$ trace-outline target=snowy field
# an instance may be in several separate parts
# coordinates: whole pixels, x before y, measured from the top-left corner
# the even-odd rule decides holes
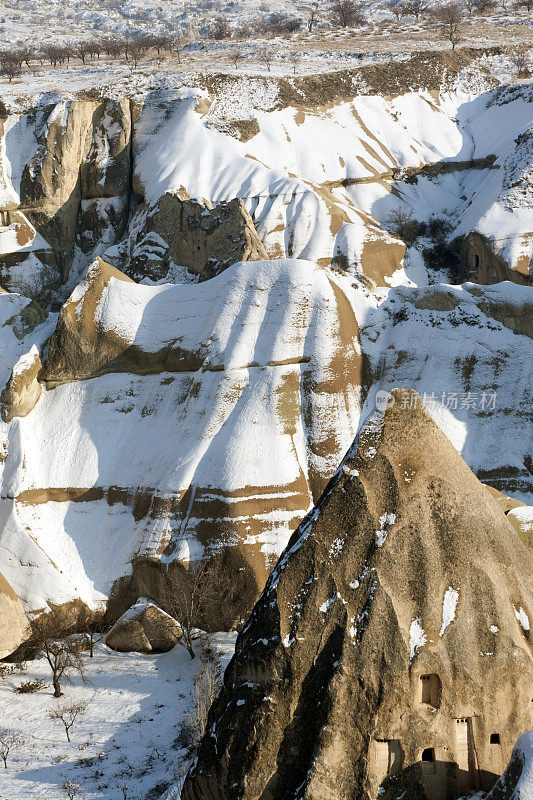
[[[87,683],[83,683],[79,675],[74,675],[72,685],[64,684],[64,698],[53,699],[48,665],[44,659],[28,662],[27,671],[0,678],[0,727],[16,731],[24,742],[12,750],[6,771],[0,761],[0,800],[57,800],[68,797],[62,786],[69,781],[80,787],[75,797],[87,800],[156,800],[167,787],[179,780],[186,766],[186,752],[176,740],[191,709],[194,676],[201,667],[202,641],[197,639],[195,646],[197,657],[192,661],[185,648],[178,646],[168,653],[156,655],[114,652],[102,644],[97,644],[93,660],[84,654]],[[62,723],[49,719],[51,709],[88,701],[87,710],[71,731],[71,743],[67,741]],[[208,636],[212,649],[217,653],[224,669],[233,654],[236,633],[219,633]],[[18,694],[13,691],[21,682],[43,678],[47,686],[35,694]]]

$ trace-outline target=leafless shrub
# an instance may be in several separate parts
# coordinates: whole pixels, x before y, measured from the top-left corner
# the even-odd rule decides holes
[[[62,784],[61,788],[65,795],[67,796],[68,800],[74,800],[80,789],[81,788],[79,784],[77,784],[70,780],[68,780]]]
[[[8,676],[14,673],[16,668],[14,664],[0,663],[0,679],[6,678]]]
[[[44,680],[40,679],[38,679],[31,681],[31,680],[20,682],[22,683],[13,690],[17,693],[24,694],[35,693],[46,687],[46,684]]]
[[[298,66],[300,65],[301,61],[301,54],[299,51],[295,51],[289,56],[289,60],[292,65],[293,69],[293,73],[296,74]]]
[[[70,742],[70,731],[79,717],[84,714],[88,706],[88,701],[83,702],[79,702],[66,706],[62,706],[52,710],[49,713],[49,718],[53,720],[61,721],[65,729],[67,741]]]
[[[391,211],[386,220],[386,225],[391,230],[400,238],[405,242],[409,244],[413,243],[420,231],[420,223],[415,220],[411,211],[401,207]]]
[[[5,728],[0,728],[0,757],[4,763],[4,767],[7,771],[7,763],[10,752],[25,744],[24,738],[16,732]]]
[[[220,660],[205,640],[201,658],[201,666],[194,679],[193,686],[191,707],[185,709],[185,726],[190,736],[192,746],[194,750],[205,733],[207,723],[208,713],[222,686],[222,671]]]

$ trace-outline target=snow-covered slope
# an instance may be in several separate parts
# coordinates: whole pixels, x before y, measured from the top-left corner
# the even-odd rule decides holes
[[[333,274],[307,261],[278,261],[236,264],[218,277],[200,285],[147,287],[111,277],[103,288],[93,289],[102,268],[97,265],[63,310],[46,375],[52,383],[72,380],[44,393],[31,415],[1,426],[5,459],[2,465],[1,563],[28,607],[41,608],[49,596],[64,601],[78,595],[88,602],[108,593],[114,579],[129,572],[133,557],[198,557],[203,547],[217,549],[225,544],[239,548],[259,585],[266,578],[267,570],[335,468],[358,425],[362,386],[361,357],[353,308]],[[64,367],[75,353],[74,372],[69,374]],[[1,295],[0,302],[12,304],[11,295]],[[86,380],[103,372],[114,373]]]

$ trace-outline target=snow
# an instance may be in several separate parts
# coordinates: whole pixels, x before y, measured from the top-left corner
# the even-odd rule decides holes
[[[525,632],[530,631],[531,629],[529,618],[525,610],[521,606],[517,610],[513,605],[514,612],[517,620],[520,624],[522,628]]]
[[[409,631],[409,640],[410,660],[411,662],[418,652],[427,642],[427,637],[421,625],[421,618],[417,616],[411,623]]]
[[[439,635],[442,637],[448,626],[455,620],[457,603],[459,598],[459,594],[458,590],[453,588],[450,586],[446,591],[444,595],[442,617],[442,624]]]
[[[72,685],[64,684],[64,698],[53,699],[48,665],[44,659],[28,662],[27,671],[0,679],[1,725],[22,735],[26,743],[14,752],[8,763],[8,772],[0,772],[0,796],[15,800],[59,800],[65,796],[60,786],[68,779],[82,786],[85,800],[123,800],[122,786],[126,787],[127,797],[145,797],[157,784],[160,794],[178,779],[187,766],[186,752],[175,742],[181,727],[192,707],[192,682],[200,665],[201,639],[193,642],[197,657],[192,661],[184,648],[178,646],[168,653],[156,655],[116,653],[102,644],[96,644],[94,659],[83,656],[89,682],[84,685],[79,675],[73,675]],[[64,730],[48,718],[48,712],[56,707],[88,701],[87,711],[72,728],[70,744],[66,741]],[[233,654],[236,633],[214,633],[207,638],[225,667]],[[23,680],[31,680],[43,678],[48,686],[35,694],[15,694],[13,688]]]
[[[388,529],[391,526],[396,522],[396,515],[393,513],[385,513],[380,516],[379,521],[380,528],[376,532],[376,543],[378,547],[381,547],[387,539]]]

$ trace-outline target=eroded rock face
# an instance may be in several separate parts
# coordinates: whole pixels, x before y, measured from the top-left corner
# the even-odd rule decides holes
[[[110,648],[122,652],[137,652],[146,653],[154,651],[159,652],[166,652],[172,649],[182,637],[182,629],[178,622],[147,598],[139,598],[135,604],[118,619],[106,636],[106,643]]]
[[[211,205],[188,199],[181,199],[177,194],[165,193],[157,202],[149,206],[142,206],[132,222],[129,252],[131,256],[126,265],[126,271],[137,280],[147,276],[155,280],[164,278],[172,264],[184,266],[204,279],[210,278],[236,262],[266,259],[267,253],[256,231],[252,220],[242,200],[236,199]]]
[[[533,285],[533,277],[532,258],[528,251],[529,239],[533,240],[533,233],[528,232],[519,237],[522,241],[518,243],[518,249],[522,249],[524,253],[522,257],[517,257],[515,265],[511,265],[498,250],[498,242],[491,243],[489,239],[480,233],[473,231],[468,234],[463,241],[461,251],[462,268],[460,278],[466,280],[482,284],[492,284],[507,280],[524,285]]]
[[[17,596],[10,585],[0,572],[0,658],[5,658],[15,651],[29,636],[31,631],[29,624],[21,604]]]
[[[2,541],[17,560],[28,546],[36,565],[26,583],[25,601],[43,606],[43,595],[58,603],[77,595],[88,603],[111,593],[117,617],[142,595],[162,601],[158,563],[162,557],[180,563],[197,560],[205,552],[217,560],[221,582],[218,615],[209,621],[214,630],[229,626],[247,614],[290,535],[324,487],[356,432],[366,371],[357,336],[357,322],[345,287],[334,273],[309,262],[280,260],[236,263],[211,280],[192,285],[140,286],[110,266],[97,261],[61,310],[43,371],[47,390],[29,417],[2,431],[8,454]],[[51,524],[62,552],[77,552],[67,569],[45,557]],[[87,519],[96,513],[101,523],[85,549]],[[101,564],[100,547],[111,548],[113,556]],[[36,436],[43,447],[32,446]],[[50,519],[53,508],[62,512]]]
[[[290,540],[237,643],[235,656],[226,670],[223,690],[210,712],[197,763],[185,782],[181,800],[241,800],[285,798],[308,800],[391,800],[401,796],[433,799],[454,798],[478,788],[489,789],[501,774],[517,736],[531,726],[530,690],[533,673],[530,620],[532,616],[531,557],[484,486],[476,478],[425,410],[415,392],[395,389],[385,413],[377,412],[367,423],[319,501]]]
[[[8,383],[0,397],[1,414],[4,422],[9,422],[15,417],[23,417],[28,415],[38,402],[42,389],[38,379],[38,376],[42,366],[37,348],[33,345],[30,352],[22,356],[15,365]]]
[[[0,175],[0,207],[6,208],[0,223],[12,232],[0,230],[0,239],[26,236],[25,250],[19,241],[3,247],[0,259],[0,275],[7,288],[15,289],[31,273],[31,285],[22,289],[34,297],[47,296],[68,278],[77,244],[84,254],[114,244],[123,235],[127,221],[131,186],[131,122],[129,100],[96,101],[66,101],[37,108],[30,113],[9,119],[3,132],[7,142],[18,138],[21,164],[11,164],[11,174]],[[25,266],[25,276],[21,274],[20,264]]]

